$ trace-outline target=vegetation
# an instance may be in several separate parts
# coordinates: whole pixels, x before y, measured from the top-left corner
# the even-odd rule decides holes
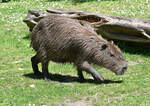
[[[107,105],[114,106],[112,105],[124,106],[128,105],[135,106],[149,106],[150,104],[150,49],[149,45],[137,44],[121,42],[114,42],[118,44],[127,60],[129,65],[127,72],[122,76],[116,76],[111,72],[103,68],[98,67],[94,66],[100,74],[101,73],[105,78],[107,80],[103,83],[98,83],[93,81],[91,76],[84,73],[88,80],[84,83],[80,83],[78,80],[75,67],[69,64],[58,64],[50,62],[49,68],[49,72],[53,74],[51,82],[45,82],[42,78],[42,76],[37,77],[33,75],[33,72],[31,66],[30,58],[34,55],[34,51],[30,47],[30,41],[28,38],[29,30],[25,23],[23,23],[23,20],[27,14],[28,10],[32,8],[36,9],[40,9],[44,10],[48,8],[57,8],[64,9],[81,10],[100,13],[105,14],[110,14],[122,16],[133,17],[139,17],[150,18],[150,0],[11,0],[10,2],[0,3],[0,57],[0,106],[19,106],[33,104],[37,106],[45,105],[50,106],[50,105],[55,106],[64,104],[70,106],[74,104],[76,105],[79,104],[83,106],[90,105],[103,106]]]

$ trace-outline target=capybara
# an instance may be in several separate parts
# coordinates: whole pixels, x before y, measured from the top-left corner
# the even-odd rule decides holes
[[[76,20],[72,19],[62,16],[56,15],[52,15],[50,14],[44,18],[39,21],[39,22],[34,28],[30,36],[31,38],[31,44],[32,48],[36,51],[36,55],[31,58],[32,66],[35,75],[37,75],[41,73],[38,68],[38,63],[41,63],[42,67],[42,72],[46,81],[50,80],[48,72],[48,65],[49,61],[51,61],[61,63],[73,63],[77,68],[78,75],[80,80],[84,80],[84,75],[83,77],[82,71],[86,71],[86,72],[91,74],[95,80],[100,81],[104,81],[104,78],[90,65],[92,64],[96,64],[96,65],[104,67],[110,70],[116,74],[116,75],[120,75],[124,74],[124,73],[127,68],[127,63],[125,59],[123,57],[120,50],[117,46],[112,43],[109,42],[103,38],[92,31],[83,26]]]

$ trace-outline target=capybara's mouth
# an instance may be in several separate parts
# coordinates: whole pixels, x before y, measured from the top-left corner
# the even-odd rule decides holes
[[[122,69],[115,72],[116,75],[123,75],[127,69],[127,67],[123,67]]]
[[[119,75],[123,75],[125,71],[118,71],[114,74]]]

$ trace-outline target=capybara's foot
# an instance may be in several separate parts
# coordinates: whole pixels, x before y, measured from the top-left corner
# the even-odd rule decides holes
[[[104,82],[104,78],[100,75],[95,75],[93,76],[94,80],[95,80],[99,82]]]
[[[85,79],[83,78],[79,78],[79,82],[85,82]]]
[[[37,72],[34,72],[34,75],[39,76],[43,74],[39,71],[35,71]]]

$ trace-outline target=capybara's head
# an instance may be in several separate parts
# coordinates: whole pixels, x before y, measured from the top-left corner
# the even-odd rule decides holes
[[[97,49],[97,53],[96,51],[94,58],[95,56],[96,64],[104,67],[111,70],[113,72],[117,75],[123,75],[124,73],[127,69],[127,63],[120,50],[117,46],[112,43],[108,42],[104,42],[106,43],[101,43],[103,44],[99,45],[99,49]]]

